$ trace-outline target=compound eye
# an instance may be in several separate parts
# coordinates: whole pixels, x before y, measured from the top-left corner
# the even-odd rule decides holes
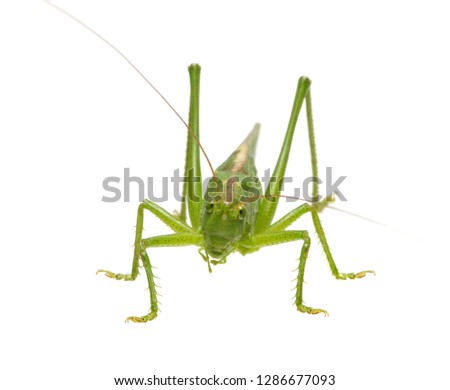
[[[242,220],[244,219],[246,214],[246,210],[245,207],[240,207],[239,210],[239,219]]]
[[[214,203],[211,202],[206,205],[206,210],[208,213],[212,213],[212,212],[214,208]]]

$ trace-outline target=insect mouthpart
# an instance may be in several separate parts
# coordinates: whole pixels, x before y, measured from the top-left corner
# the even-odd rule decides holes
[[[218,248],[210,247],[206,249],[206,251],[211,258],[218,260],[220,260],[228,255],[231,251],[230,249],[222,248]]]
[[[205,249],[208,254],[215,259],[220,259],[228,255],[232,250],[232,246],[233,242],[227,237],[217,232],[213,233],[205,234]]]

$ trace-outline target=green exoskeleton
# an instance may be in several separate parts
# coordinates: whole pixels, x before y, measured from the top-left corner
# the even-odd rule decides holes
[[[130,274],[119,274],[104,270],[98,270],[107,276],[119,280],[131,281],[137,279],[140,263],[146,271],[151,303],[150,312],[143,316],[133,316],[126,319],[135,322],[146,322],[157,317],[159,309],[153,272],[147,250],[154,247],[186,246],[193,245],[199,247],[199,254],[207,263],[211,272],[211,265],[224,264],[228,255],[236,251],[244,255],[255,252],[263,247],[301,240],[295,299],[295,305],[300,312],[312,314],[328,313],[324,310],[307,306],[303,303],[303,287],[305,267],[311,241],[308,231],[288,229],[303,214],[310,214],[317,234],[334,277],[338,279],[350,279],[361,278],[374,271],[363,271],[356,273],[340,273],[333,259],[318,214],[333,200],[332,193],[322,201],[302,204],[277,221],[273,222],[279,199],[292,141],[301,107],[305,102],[313,178],[317,178],[318,173],[311,104],[310,81],[306,76],[299,79],[292,110],[285,137],[272,177],[263,196],[260,182],[256,178],[254,159],[259,130],[259,123],[224,163],[214,170],[208,160],[213,176],[208,184],[203,198],[200,162],[200,149],[207,158],[199,141],[199,106],[200,66],[196,64],[189,66],[189,72],[191,89],[189,119],[188,125],[149,80],[138,70],[124,54],[94,30],[66,11],[47,1],[52,6],[82,25],[106,43],[131,65],[169,106],[186,126],[188,135],[183,191],[183,200],[180,213],[173,215],[157,204],[146,199],[138,208],[132,267]],[[173,230],[173,234],[142,238],[145,213],[151,213]],[[312,199],[319,200],[318,181],[313,180]],[[190,226],[187,218],[189,214]]]
[[[338,279],[350,279],[361,278],[374,271],[364,271],[356,273],[340,273],[332,257],[318,214],[334,199],[330,196],[319,202],[302,204],[277,221],[273,222],[278,203],[296,124],[303,103],[305,103],[312,165],[312,176],[317,177],[317,163],[311,104],[310,81],[307,77],[300,77],[298,84],[290,119],[283,144],[269,185],[264,195],[258,196],[262,192],[261,185],[256,178],[254,159],[259,130],[259,123],[225,162],[215,170],[203,197],[200,163],[199,122],[199,103],[200,65],[192,64],[189,68],[191,89],[186,158],[183,193],[184,197],[180,213],[173,215],[158,205],[148,200],[140,204],[138,210],[132,269],[130,274],[118,274],[104,270],[98,270],[111,278],[128,281],[136,279],[141,262],[147,275],[151,305],[150,312],[143,316],[133,316],[126,319],[135,322],[146,322],[155,318],[158,313],[158,304],[153,272],[147,250],[153,247],[162,247],[195,245],[211,271],[211,265],[223,264],[229,254],[237,251],[244,255],[257,251],[266,246],[281,244],[298,240],[302,242],[296,284],[295,305],[300,312],[312,314],[322,313],[327,314],[326,310],[306,306],[303,301],[303,287],[305,267],[311,242],[309,233],[304,230],[290,230],[289,226],[304,214],[310,214],[333,275]],[[173,230],[173,234],[142,238],[144,216],[147,212],[151,213]],[[318,199],[318,181],[313,181],[312,199]],[[251,185],[244,185],[249,177]],[[191,224],[187,223],[187,213]]]

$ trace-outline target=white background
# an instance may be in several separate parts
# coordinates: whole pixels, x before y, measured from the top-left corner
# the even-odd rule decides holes
[[[162,311],[155,321],[143,325],[123,323],[126,316],[146,314],[149,303],[144,276],[133,283],[116,282],[94,273],[99,267],[122,273],[130,271],[137,202],[101,203],[103,177],[122,176],[125,166],[136,176],[160,178],[183,166],[186,129],[136,73],[109,47],[72,20],[42,2],[3,2],[0,11],[0,129],[1,327],[1,388],[113,389],[113,377],[188,376],[255,377],[260,374],[335,374],[336,389],[441,388],[447,387],[448,327],[448,175],[450,63],[448,52],[449,27],[445,2],[391,1],[364,2],[350,1],[219,2],[195,1],[61,1],[56,2],[114,43],[154,82],[185,118],[188,110],[188,63],[202,64],[201,111],[201,140],[215,167],[226,158],[258,120],[262,125],[257,161],[260,172],[274,166],[286,126],[298,77],[305,74],[313,80],[312,93],[320,171],[331,165],[336,176],[348,176],[341,189],[349,201],[336,206],[382,222],[394,229],[380,226],[330,210],[323,212],[323,222],[336,262],[343,272],[375,269],[378,276],[355,281],[334,281],[307,215],[295,226],[310,230],[314,242],[306,268],[305,303],[329,310],[329,318],[298,314],[291,300],[300,243],[268,248],[244,258],[237,254],[209,274],[195,247],[149,251],[161,286]],[[294,141],[288,174],[299,180],[310,174],[304,113]],[[146,218],[146,235],[162,234],[167,230],[152,218]],[[178,207],[173,201],[163,204],[170,211]],[[279,215],[294,206],[282,205]]]

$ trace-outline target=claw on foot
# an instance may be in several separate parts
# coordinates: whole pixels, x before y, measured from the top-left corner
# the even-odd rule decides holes
[[[329,316],[328,312],[325,310],[316,308],[308,307],[304,305],[297,305],[297,310],[304,313],[316,315],[315,314],[323,313],[325,317],[326,316]]]
[[[336,278],[340,280],[353,279],[359,279],[364,277],[368,274],[370,273],[371,274],[376,275],[375,271],[371,270],[365,270],[367,271],[363,271],[356,273],[339,273],[337,277]]]
[[[150,313],[144,316],[139,317],[135,316],[128,317],[125,321],[127,323],[131,321],[131,322],[138,323],[145,323],[154,319],[157,317],[157,312],[155,311],[151,311]]]
[[[107,277],[112,278],[116,278],[116,274],[112,272],[105,270],[101,269],[96,271],[96,275],[98,275],[100,273],[104,273]]]
[[[130,275],[132,274],[117,274],[110,271],[105,270],[101,269],[96,271],[96,274],[103,273],[108,277],[113,279],[120,280],[130,281],[135,279]]]

